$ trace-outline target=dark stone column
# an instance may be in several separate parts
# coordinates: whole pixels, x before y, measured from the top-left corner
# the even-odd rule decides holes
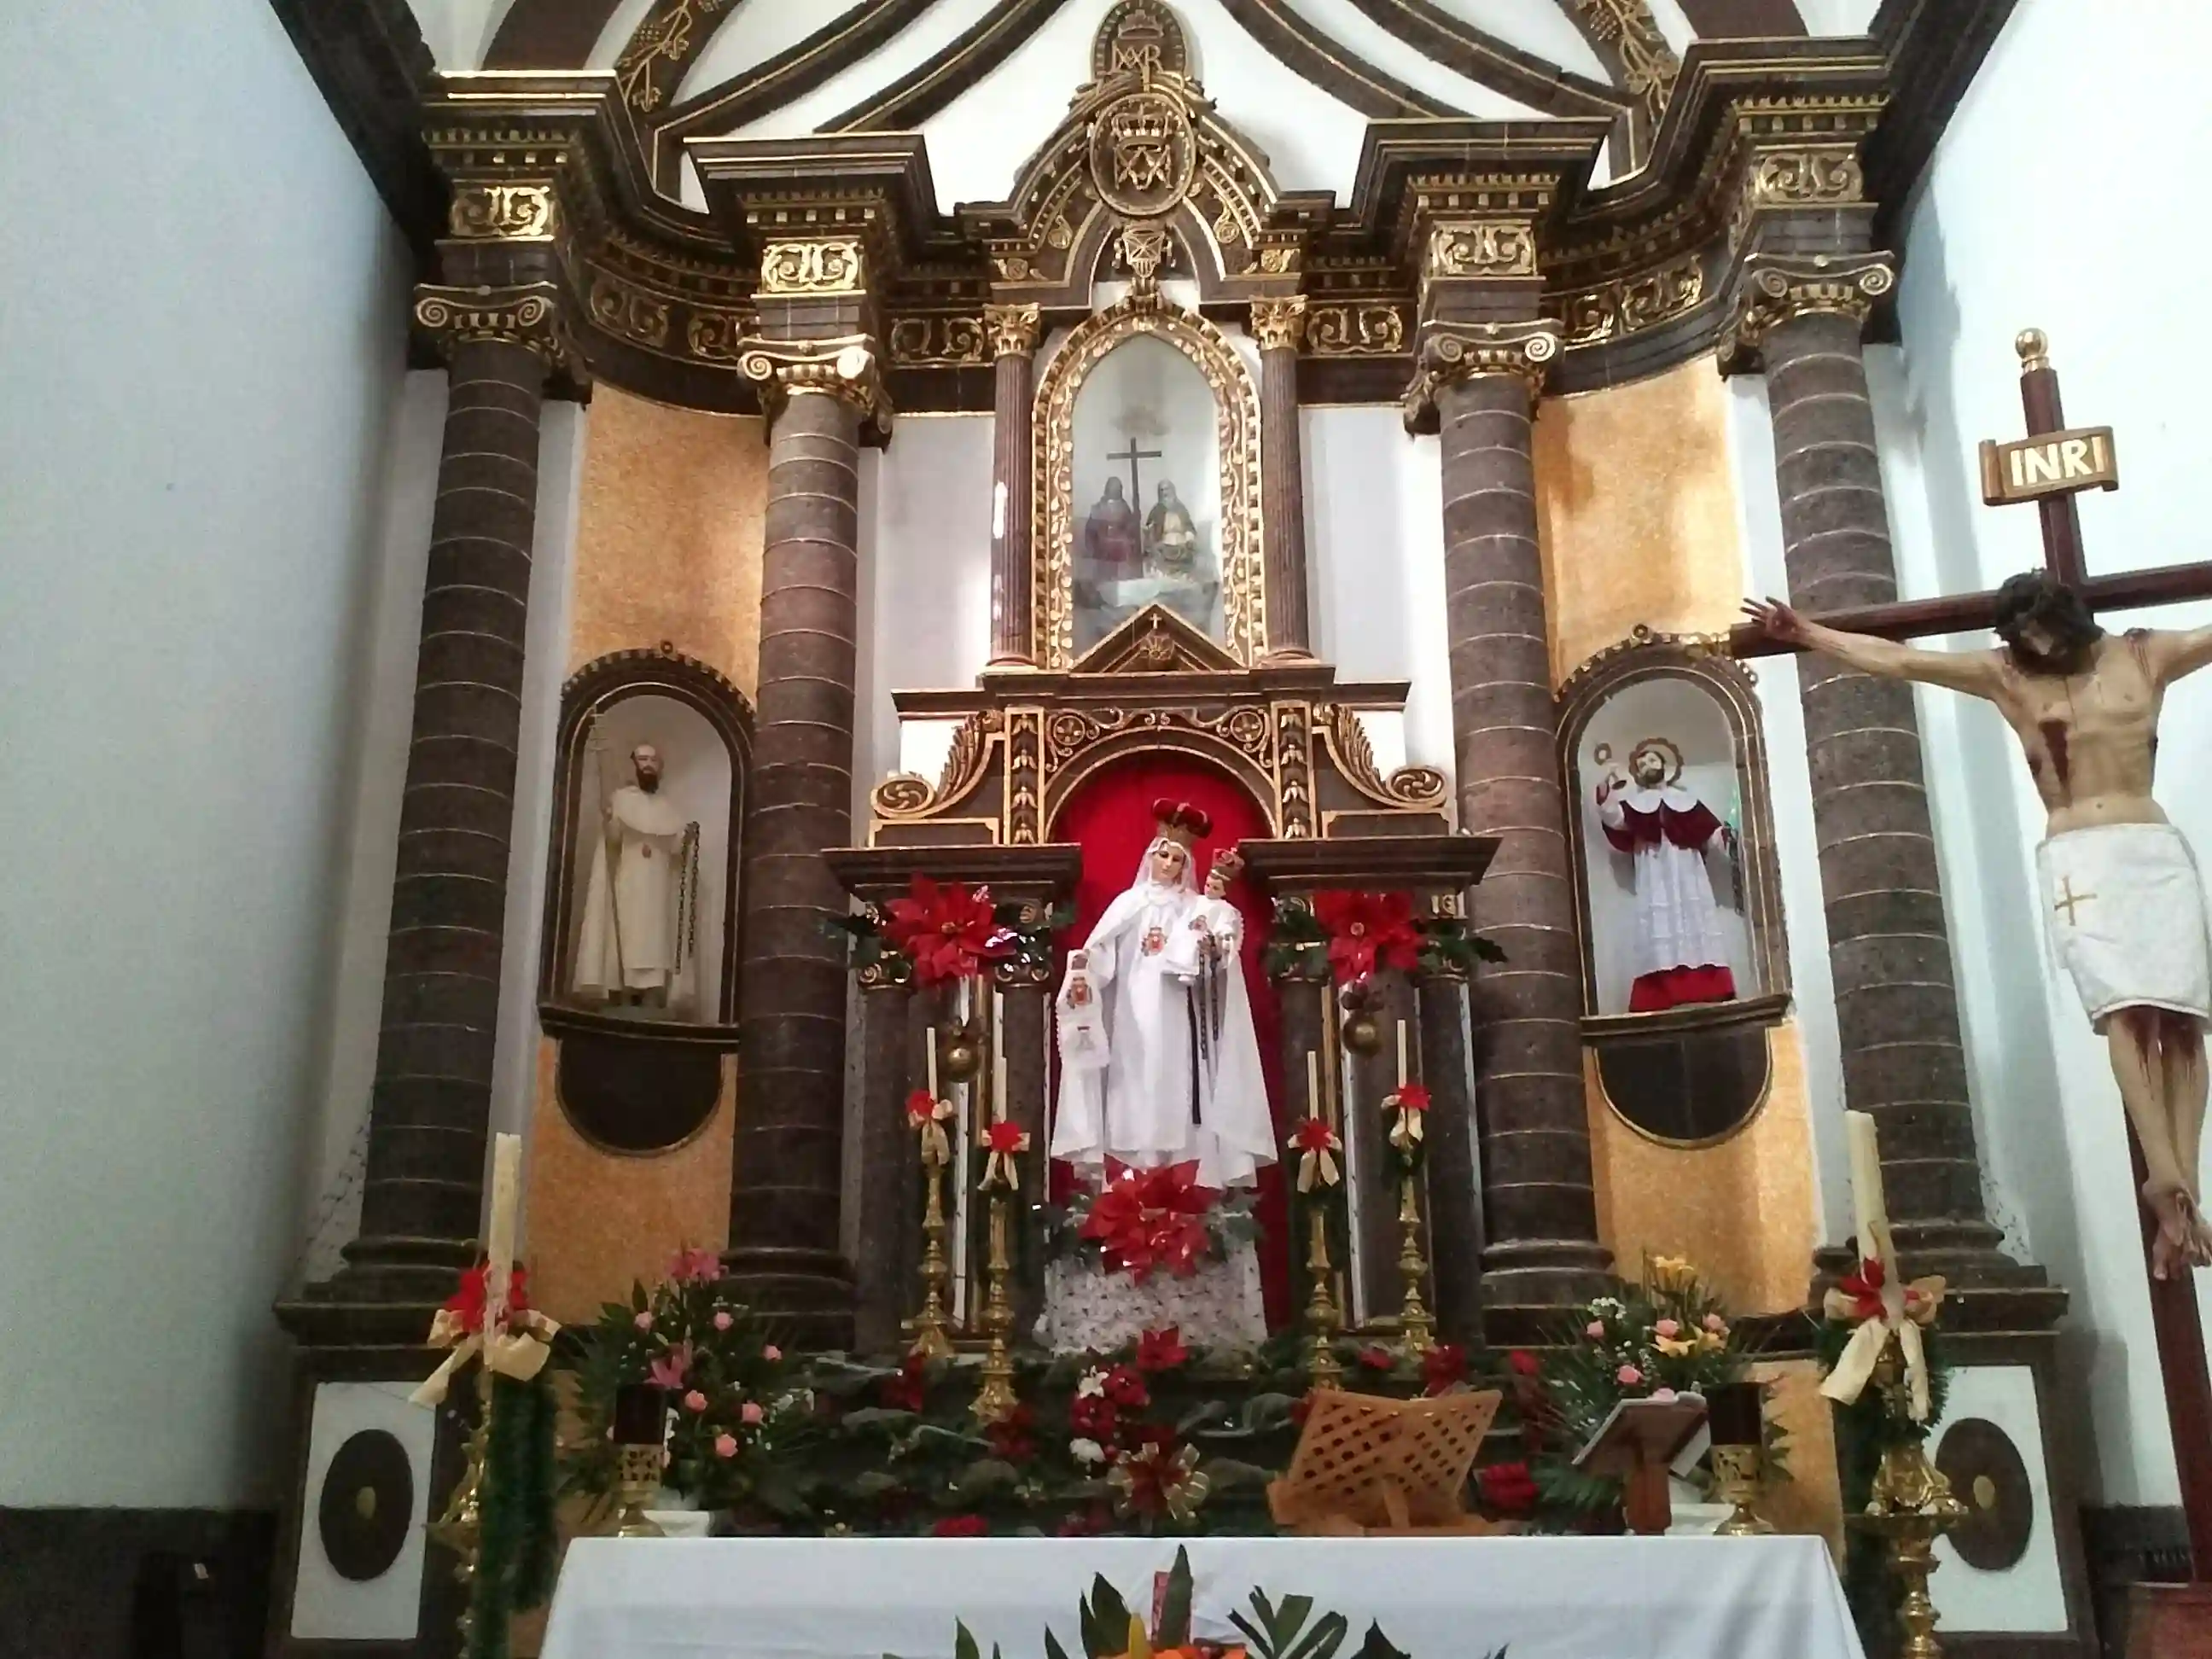
[[[1043,1308],[1045,1247],[1043,1227],[1048,1164],[1044,1152],[1048,1141],[1045,1105],[1048,1075],[1045,1052],[1047,999],[1053,990],[1048,978],[1034,978],[1019,970],[1000,977],[996,982],[1002,995],[1003,1043],[1007,1062],[1008,1088],[1007,1115],[1030,1135],[1032,1152],[1020,1161],[1022,1181],[1012,1249],[1014,1261],[1013,1294],[1017,1340],[1025,1340],[1034,1329]]]
[[[544,284],[504,289],[418,289],[415,319],[449,357],[449,399],[431,538],[359,1235],[349,1247],[342,1288],[380,1300],[442,1299],[477,1249],[496,1025],[536,494],[540,409],[551,362],[558,359],[556,296]]]
[[[1810,653],[1798,660],[1847,1101],[1878,1121],[1887,1204],[1899,1245],[1923,1267],[1975,1276],[2008,1266],[1994,1252],[2000,1236],[1985,1214],[1913,693],[1910,684],[1867,676]],[[1895,602],[1898,589],[1860,338],[1872,294],[1887,288],[1887,256],[1871,255],[1802,283],[1751,283],[1752,304],[1737,336],[1759,349],[1768,380],[1790,599],[1808,613]]]
[[[1432,1099],[1425,1127],[1427,1150],[1425,1168],[1429,1224],[1425,1238],[1431,1264],[1434,1312],[1440,1340],[1467,1345],[1482,1342],[1481,1253],[1484,1238],[1479,1156],[1466,1021],[1468,981],[1457,975],[1440,974],[1419,978],[1419,1074]]]
[[[872,358],[864,349],[765,343],[750,351],[742,367],[762,387],[771,416],[757,728],[746,830],[738,1096],[727,1266],[735,1293],[750,1305],[776,1314],[807,1346],[847,1346],[853,1338],[852,1279],[840,1248],[847,975],[844,946],[826,925],[848,909],[845,892],[820,854],[851,842],[857,598],[857,452],[863,412],[881,407]]]
[[[1307,304],[1302,296],[1253,301],[1250,328],[1261,349],[1261,483],[1267,652],[1270,659],[1308,659],[1311,653],[1297,365]]]
[[[1549,324],[1435,325],[1425,333],[1412,404],[1433,398],[1441,441],[1447,603],[1461,828],[1499,838],[1499,852],[1469,900],[1471,921],[1506,951],[1505,963],[1481,970],[1470,987],[1478,1031],[1475,1071],[1486,1225],[1483,1297],[1492,1340],[1525,1339],[1540,1322],[1530,1311],[1574,1304],[1599,1290],[1611,1258],[1598,1239],[1579,1021],[1583,1012],[1578,938],[1559,764],[1532,463],[1532,402],[1559,343]]]
[[[855,1349],[865,1353],[886,1353],[902,1348],[902,1322],[917,1292],[915,1273],[920,1257],[921,1166],[917,1133],[908,1127],[904,1101],[920,1072],[909,1073],[911,988],[887,981],[863,987],[861,999],[863,1058],[855,1285]]]
[[[985,319],[994,352],[994,447],[991,580],[992,617],[991,666],[1034,665],[1034,579],[1031,560],[1032,462],[1032,411],[1034,394],[1034,354],[1039,336],[1040,308],[1034,304],[985,307]]]

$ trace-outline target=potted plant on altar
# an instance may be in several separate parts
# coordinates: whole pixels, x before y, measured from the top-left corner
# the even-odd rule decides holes
[[[1619,1480],[1575,1468],[1573,1456],[1621,1401],[1708,1394],[1720,1385],[1747,1381],[1748,1364],[1725,1307],[1685,1257],[1647,1255],[1639,1281],[1585,1304],[1543,1356],[1516,1355],[1514,1392],[1534,1483],[1544,1503],[1590,1527],[1610,1523],[1623,1497]],[[1769,1421],[1765,1425],[1765,1464],[1769,1478],[1784,1478],[1781,1431]],[[1711,1473],[1701,1465],[1692,1483],[1700,1498],[1711,1486]]]
[[[796,1380],[796,1368],[746,1309],[726,1299],[718,1289],[721,1265],[714,1251],[684,1249],[672,1258],[665,1278],[650,1290],[635,1283],[629,1301],[605,1304],[599,1321],[581,1332],[582,1357],[577,1363],[577,1409],[585,1432],[570,1455],[566,1488],[604,1500],[615,1492],[617,1477],[614,1433],[618,1395],[640,1388],[658,1390],[665,1423],[665,1465],[658,1510],[723,1512],[757,1508],[778,1514],[799,1510],[787,1474],[787,1457],[808,1431],[815,1408],[811,1394]]]

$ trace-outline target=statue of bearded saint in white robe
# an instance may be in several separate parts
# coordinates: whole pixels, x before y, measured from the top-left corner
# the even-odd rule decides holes
[[[573,979],[574,991],[587,999],[647,1008],[683,1008],[696,1001],[696,969],[692,951],[698,888],[698,824],[684,821],[680,807],[661,793],[662,760],[655,745],[641,743],[631,753],[635,782],[614,790],[603,804],[601,831],[593,845]]]
[[[1218,861],[1202,896],[1193,883],[1188,835],[1211,830],[1201,813],[1181,806],[1188,821],[1166,824],[1148,847],[1132,886],[1111,902],[1079,951],[1073,952],[1056,1006],[1061,1074],[1049,1153],[1098,1174],[1108,1159],[1139,1168],[1196,1162],[1200,1184],[1218,1189],[1252,1184],[1258,1166],[1274,1161],[1275,1139],[1241,960],[1242,917],[1223,895],[1237,866],[1231,854]]]

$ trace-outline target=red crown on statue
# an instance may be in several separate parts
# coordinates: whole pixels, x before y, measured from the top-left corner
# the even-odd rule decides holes
[[[1211,835],[1212,828],[1211,818],[1203,810],[1187,801],[1179,802],[1161,797],[1153,802],[1152,810],[1160,835],[1189,848],[1198,841]]]

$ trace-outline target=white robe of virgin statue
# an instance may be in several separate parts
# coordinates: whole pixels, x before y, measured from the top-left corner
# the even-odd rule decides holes
[[[576,991],[603,995],[617,988],[637,992],[668,988],[671,1005],[684,999],[690,964],[683,961],[678,882],[683,874],[686,823],[680,808],[665,796],[632,785],[616,789],[610,802],[611,825],[595,836],[573,981]],[[609,854],[611,838],[617,847],[611,882]]]
[[[1237,941],[1242,924],[1233,906],[1200,897],[1185,877],[1172,885],[1151,879],[1154,841],[1146,851],[1134,884],[1110,904],[1084,945],[1091,1000],[1079,1006],[1071,1000],[1072,969],[1056,1001],[1061,1071],[1049,1155],[1096,1170],[1109,1158],[1139,1168],[1197,1161],[1200,1184],[1218,1188],[1250,1184],[1259,1164],[1274,1160],[1273,1134],[1242,968],[1233,950],[1210,959],[1202,947],[1207,937]]]

